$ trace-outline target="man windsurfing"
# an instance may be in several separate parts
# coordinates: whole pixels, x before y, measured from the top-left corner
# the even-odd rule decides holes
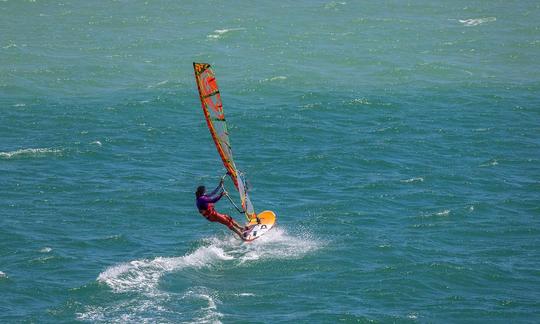
[[[223,186],[223,178],[222,178],[219,185],[209,194],[207,194],[205,186],[199,186],[195,192],[196,198],[196,205],[200,214],[204,217],[211,222],[218,222],[226,226],[237,234],[242,238],[242,233],[244,228],[240,225],[230,216],[225,214],[221,214],[216,211],[213,205],[220,200],[223,196],[227,194]]]

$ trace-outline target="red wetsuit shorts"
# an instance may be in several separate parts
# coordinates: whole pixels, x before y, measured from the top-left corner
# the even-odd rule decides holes
[[[232,217],[231,217],[227,215],[218,213],[214,208],[212,204],[208,204],[208,209],[204,210],[199,210],[200,213],[208,220],[212,222],[218,222],[225,225],[230,229],[232,230],[234,228],[233,221]]]

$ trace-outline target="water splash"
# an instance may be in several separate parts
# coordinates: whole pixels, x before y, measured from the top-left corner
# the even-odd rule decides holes
[[[314,238],[311,234],[306,232],[296,236],[291,236],[283,228],[276,228],[250,244],[245,244],[240,246],[240,254],[238,258],[240,264],[253,260],[291,259],[297,259],[320,248],[325,243]]]

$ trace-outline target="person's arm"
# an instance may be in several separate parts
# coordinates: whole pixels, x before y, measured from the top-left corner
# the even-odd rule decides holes
[[[210,196],[214,196],[219,190],[223,188],[222,186],[223,182],[223,179],[222,179],[217,187],[209,194],[207,195]]]
[[[220,200],[225,193],[222,190],[222,192],[214,197],[208,197],[208,201],[212,203],[215,203]]]

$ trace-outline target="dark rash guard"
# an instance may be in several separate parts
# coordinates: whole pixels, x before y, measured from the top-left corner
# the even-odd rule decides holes
[[[196,199],[196,204],[198,209],[201,210],[207,210],[209,206],[209,204],[211,204],[215,203],[221,199],[221,191],[218,195],[217,193],[221,188],[221,186],[218,186],[217,188],[213,190],[210,194],[206,194],[202,195]]]

